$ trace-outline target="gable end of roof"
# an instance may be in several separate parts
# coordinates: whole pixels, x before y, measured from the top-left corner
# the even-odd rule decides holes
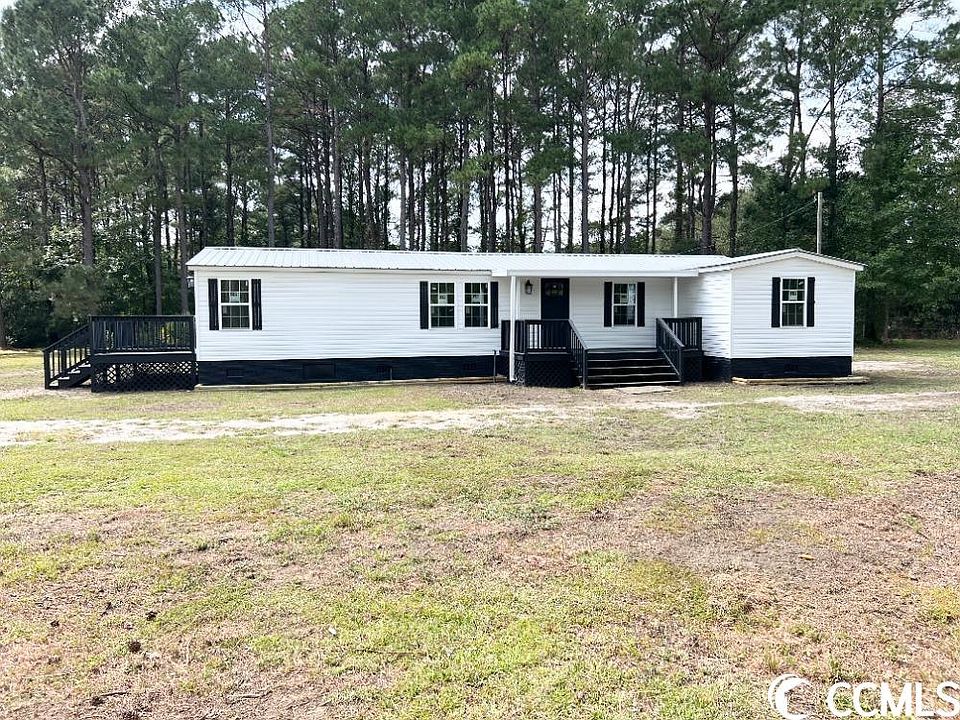
[[[851,270],[857,272],[864,270],[866,266],[857,262],[820,254],[801,249],[795,248],[732,258],[700,268],[700,273],[727,271],[794,258],[800,258],[832,266]]]

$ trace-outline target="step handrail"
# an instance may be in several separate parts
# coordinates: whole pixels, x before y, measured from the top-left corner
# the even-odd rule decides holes
[[[662,318],[658,318],[656,328],[656,342],[657,350],[661,352],[676,373],[681,384],[684,382],[683,366],[684,344],[673,330]]]
[[[587,389],[588,385],[589,361],[589,349],[586,345],[576,326],[572,320],[568,320],[569,334],[568,348],[570,352],[573,356],[578,373],[580,376],[583,389]]]
[[[44,385],[46,389],[50,389],[54,380],[65,379],[70,372],[89,361],[90,355],[90,328],[89,324],[77,329],[43,349],[44,367]]]

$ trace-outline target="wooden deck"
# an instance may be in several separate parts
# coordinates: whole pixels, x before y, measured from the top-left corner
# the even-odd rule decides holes
[[[89,383],[93,392],[110,391],[168,389],[189,389],[197,384],[194,317],[190,316],[95,316],[85,325],[44,349],[45,388],[62,389],[76,387]]]

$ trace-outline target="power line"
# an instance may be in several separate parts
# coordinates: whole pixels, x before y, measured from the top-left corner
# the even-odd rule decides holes
[[[776,219],[762,225],[751,228],[752,231],[762,230],[777,224],[798,213],[816,204],[817,200],[816,196],[807,203]],[[673,252],[669,254],[679,255],[694,254],[700,253],[700,248],[696,247],[689,250]]]
[[[796,214],[810,207],[816,203],[816,198],[813,198],[806,204],[798,208],[775,220],[753,228],[753,230],[761,230],[779,223],[795,214]]]

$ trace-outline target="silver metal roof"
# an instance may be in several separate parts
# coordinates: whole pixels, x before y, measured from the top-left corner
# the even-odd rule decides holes
[[[336,269],[428,271],[459,271],[489,273],[497,275],[528,274],[534,275],[553,274],[572,275],[595,274],[696,274],[699,267],[727,260],[726,256],[618,254],[620,255],[535,253],[478,253],[360,250],[229,247],[206,247],[189,261],[189,267]]]
[[[232,247],[206,247],[187,263],[190,268],[274,268],[334,270],[449,271],[488,273],[496,276],[525,275],[536,276],[692,276],[707,268],[720,269],[727,265],[738,266],[750,262],[762,262],[796,254],[827,262],[849,265],[855,264],[797,250],[784,251],[732,258],[720,255],[506,253],[440,252]]]

